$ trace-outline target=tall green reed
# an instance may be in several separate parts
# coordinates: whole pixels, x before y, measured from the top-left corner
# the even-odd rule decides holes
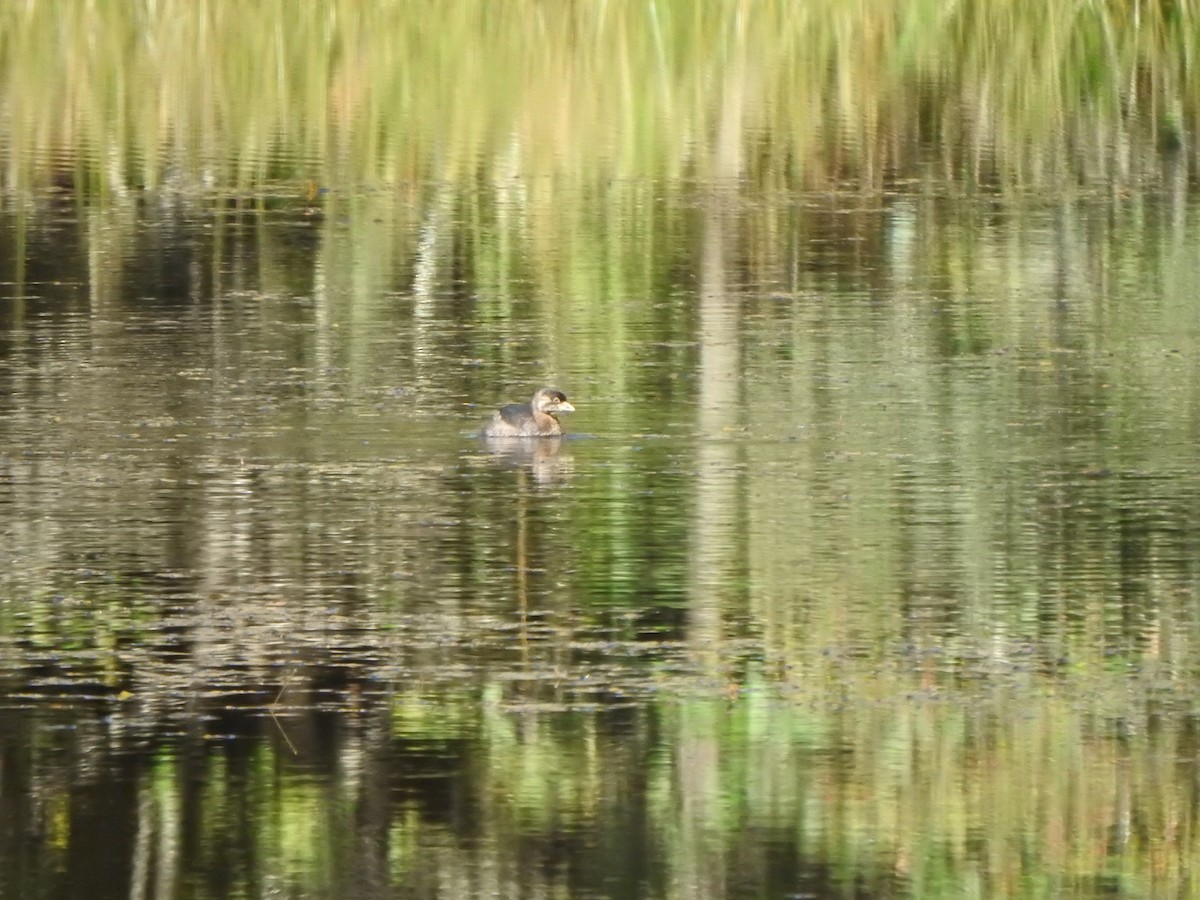
[[[0,148],[4,187],[21,190],[70,174],[76,183],[101,194],[172,179],[243,189],[290,177],[365,184],[428,180],[459,182],[485,169],[497,177],[750,179],[767,187],[881,186],[890,180],[928,175],[1021,184],[1063,176],[1131,180],[1157,176],[1163,150],[1183,150],[1197,111],[1196,55],[1200,41],[1195,4],[873,1],[850,5],[828,0],[571,4],[336,0],[320,5],[230,0],[95,0],[77,5],[31,0],[0,7],[0,119],[9,138]]]

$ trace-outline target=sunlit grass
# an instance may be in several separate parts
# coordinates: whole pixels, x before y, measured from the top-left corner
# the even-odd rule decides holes
[[[845,182],[872,186],[927,170],[962,180],[993,179],[1019,183],[1066,177],[1136,178],[1155,171],[1158,147],[1181,147],[1198,110],[1194,61],[1200,41],[1194,4],[982,2],[713,2],[559,4],[463,2],[196,3],[185,0],[29,2],[0,5],[0,119],[9,137],[2,147],[4,185],[20,189],[71,173],[78,185],[102,192],[157,185],[172,177],[227,188],[297,177],[356,184],[469,178],[483,166],[517,176],[749,178],[778,187]]]

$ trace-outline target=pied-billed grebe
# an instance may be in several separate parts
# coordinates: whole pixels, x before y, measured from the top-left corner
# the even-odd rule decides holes
[[[483,431],[484,437],[539,437],[560,435],[564,432],[554,413],[575,411],[565,394],[554,388],[541,388],[534,394],[529,403],[506,405],[496,412]]]

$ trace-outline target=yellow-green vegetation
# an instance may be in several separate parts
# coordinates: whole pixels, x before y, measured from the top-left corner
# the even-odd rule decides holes
[[[411,895],[567,895],[565,869],[528,864],[530,844],[557,861],[577,842],[614,896],[694,896],[712,884],[749,897],[799,894],[801,885],[771,882],[768,854],[820,864],[845,894],[936,896],[1195,895],[1200,841],[1192,784],[1200,641],[1195,438],[1200,432],[1200,353],[1195,352],[1200,252],[1183,158],[1200,114],[1200,7],[1192,0],[1159,3],[707,0],[395,0],[21,0],[0,7],[0,227],[14,221],[4,277],[5,383],[0,648],[12,695],[40,717],[8,744],[33,786],[14,822],[37,822],[51,861],[85,857],[88,794],[62,772],[163,742],[140,778],[134,886],[214,879],[209,895],[336,892],[350,875],[403,880]],[[496,403],[523,397],[544,374],[577,396],[588,439],[512,467],[465,437]]]
[[[344,0],[317,3],[168,0],[27,1],[0,5],[0,118],[3,185],[19,189],[71,175],[78,186],[99,193],[179,179],[185,184],[246,187],[291,177],[338,184],[458,182],[488,170],[493,178],[556,176],[576,180],[655,176],[752,179],[765,186],[880,185],[890,179],[922,177],[1026,183],[1065,176],[1133,181],[1156,173],[1158,151],[1178,149],[1197,120],[1200,23],[1194,2],[991,2],[755,0],[566,3],[415,0],[403,3]]]

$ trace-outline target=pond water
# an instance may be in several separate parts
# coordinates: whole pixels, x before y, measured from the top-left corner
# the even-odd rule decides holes
[[[1090,67],[1031,38],[1059,34],[1032,9],[948,26],[964,47],[842,5],[742,4],[457,4],[413,15],[405,4],[240,5],[0,6],[0,893],[0,898],[767,897],[1197,896],[1200,858],[1200,214],[1181,54],[1129,55],[1120,21],[1080,44],[1113,53]],[[478,433],[493,411],[546,384],[571,397],[563,438],[488,443]],[[1121,107],[1110,122],[1100,101],[1111,62]],[[1169,26],[1141,7],[1147,33],[1169,43]],[[1042,60],[1092,77],[1043,78]]]
[[[471,272],[479,259],[455,247],[425,259],[354,258],[365,242],[422,247],[421,222],[400,235],[378,207],[401,200],[329,196],[323,210],[281,191],[250,212],[196,197],[149,197],[113,211],[84,209],[54,193],[0,221],[3,257],[0,647],[0,848],[6,896],[440,896],[811,896],[1122,892],[1152,876],[1131,860],[1161,856],[1161,884],[1180,884],[1196,813],[1197,543],[1200,539],[1198,237],[1194,201],[888,196],[865,210],[855,196],[783,196],[769,203],[702,189],[655,213],[667,224],[638,284],[617,283],[603,260],[574,266],[584,288]],[[565,438],[485,444],[476,434],[491,410],[550,382],[574,400]],[[657,186],[618,187],[632,212]],[[774,267],[754,260],[766,216]],[[636,224],[616,218],[609,239],[619,244]],[[450,217],[448,240],[471,227]]]

